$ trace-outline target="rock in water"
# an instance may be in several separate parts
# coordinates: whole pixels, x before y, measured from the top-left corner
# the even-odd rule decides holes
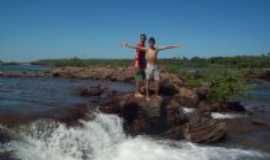
[[[239,112],[245,112],[246,110],[244,106],[239,102],[235,101],[237,102],[228,102],[225,104],[227,109],[230,111]]]
[[[184,138],[188,140],[195,143],[211,143],[216,142],[224,138],[225,136],[226,130],[226,126],[225,122],[221,122],[217,120],[210,118],[209,116],[203,115],[200,113],[195,113],[195,114],[190,121],[186,126],[184,130]]]
[[[105,91],[105,87],[104,89],[101,85],[96,85],[98,86],[93,86],[86,88],[81,88],[79,92],[80,92],[80,96],[99,96]]]
[[[257,76],[258,78],[268,81],[270,81],[270,70],[268,69],[266,70],[262,73]]]

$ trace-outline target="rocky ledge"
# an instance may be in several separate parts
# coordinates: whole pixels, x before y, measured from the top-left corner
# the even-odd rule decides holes
[[[225,103],[211,102],[207,101],[208,87],[204,86],[197,88],[188,88],[185,84],[182,78],[170,73],[161,73],[161,85],[160,96],[152,96],[150,101],[146,101],[145,98],[137,98],[131,93],[121,94],[111,93],[104,97],[104,93],[109,92],[108,89],[104,89],[104,87],[99,86],[86,88],[81,90],[81,96],[98,97],[103,97],[99,104],[98,111],[103,113],[116,114],[124,119],[124,127],[127,133],[132,135],[147,134],[163,138],[176,139],[184,139],[198,143],[208,143],[217,142],[225,138],[227,131],[227,126],[225,121],[213,119],[211,115],[212,112],[219,112],[234,113],[245,112],[244,107],[239,103],[235,102]]]
[[[53,77],[75,78],[80,79],[93,79],[102,80],[121,81],[131,81],[134,74],[134,69],[131,67],[127,68],[123,68],[101,67],[59,67],[51,70],[50,72]]]
[[[227,126],[225,121],[213,119],[211,115],[212,112],[227,112],[225,113],[245,112],[244,108],[240,103],[234,102],[227,103],[209,102],[207,98],[209,90],[207,86],[203,86],[195,88],[189,88],[185,83],[184,79],[177,75],[162,71],[161,75],[161,81],[160,96],[152,96],[150,101],[146,101],[145,98],[138,98],[134,97],[133,93],[128,93],[124,94],[114,93],[107,88],[99,85],[95,87],[89,87],[81,88],[80,95],[82,96],[97,97],[98,111],[101,112],[111,114],[116,114],[124,119],[124,127],[127,133],[133,135],[144,134],[148,134],[163,138],[176,139],[184,139],[198,143],[209,143],[221,141],[226,136],[227,130]],[[59,77],[88,79],[86,78],[116,81],[131,81],[135,70],[131,68],[126,69],[122,68],[110,68],[106,67],[94,68],[64,67],[62,68],[58,68],[51,71],[52,76]],[[142,87],[142,94],[144,90]]]
[[[131,67],[127,68],[123,68],[119,67],[118,68],[106,67],[55,67],[57,68],[52,68],[51,70],[43,72],[24,72],[14,71],[0,72],[0,77],[20,77],[18,78],[28,77],[32,78],[37,77],[57,77],[65,78],[86,79],[95,79],[100,80],[121,81],[129,81],[133,79],[134,71],[135,70]]]

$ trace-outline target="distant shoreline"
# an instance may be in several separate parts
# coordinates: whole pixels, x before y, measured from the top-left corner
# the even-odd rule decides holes
[[[184,57],[160,58],[159,62],[163,64],[174,63],[179,63],[186,66],[188,65],[193,66],[204,66],[204,67],[213,65],[217,65],[235,67],[248,68],[246,67],[266,68],[270,68],[270,52],[265,54],[251,55],[245,55],[225,56],[221,56],[203,57],[195,56],[190,58]],[[75,57],[71,58],[54,58],[35,60],[26,62],[14,61],[4,61],[0,59],[0,65],[28,65],[30,64],[35,65],[68,66],[77,66],[100,65],[106,65],[104,64],[113,65],[126,65],[131,63],[134,61],[133,58],[84,58]]]

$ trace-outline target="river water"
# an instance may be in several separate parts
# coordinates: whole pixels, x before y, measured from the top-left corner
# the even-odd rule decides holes
[[[0,78],[0,113],[9,112],[16,112],[23,113],[25,112],[31,114],[37,112],[45,112],[55,108],[64,107],[69,107],[81,103],[86,103],[88,99],[80,96],[78,92],[79,88],[89,86],[104,85],[108,85],[113,90],[124,92],[128,92],[134,89],[133,85],[122,83],[113,82],[113,83],[108,82],[104,81],[86,80],[73,80],[50,78]]]
[[[11,152],[15,159],[24,160],[128,160],[224,160],[269,160],[270,156],[267,152],[256,149],[245,149],[236,145],[224,145],[212,146],[198,145],[183,141],[173,141],[159,140],[144,136],[130,137],[124,134],[122,121],[119,117],[112,115],[99,114],[95,115],[94,120],[88,121],[82,121],[82,126],[78,127],[68,127],[63,124],[44,120],[38,120],[34,121],[29,125],[24,125],[12,129],[2,125],[0,127],[8,132],[16,138],[8,142],[3,142],[0,146],[0,153],[5,152]],[[75,90],[81,86],[89,86],[99,84],[108,84],[109,82],[104,81],[82,80],[73,80],[46,78],[0,78],[0,114],[24,114],[22,115],[45,113],[55,109],[70,107],[79,103],[88,102],[87,98],[80,97]],[[241,101],[251,107],[249,109],[258,110],[258,105],[262,106],[261,110],[255,113],[262,113],[267,117],[265,113],[270,103],[268,98],[270,93],[270,87],[269,83],[257,84],[249,93],[249,98],[243,98]],[[113,90],[128,92],[134,89],[133,85],[122,83],[116,83],[112,82],[110,85]]]

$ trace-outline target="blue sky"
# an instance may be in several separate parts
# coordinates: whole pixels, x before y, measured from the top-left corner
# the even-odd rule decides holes
[[[212,56],[227,56],[239,54],[254,54],[270,52],[270,0],[184,0],[147,0],[75,0],[0,0],[0,59],[9,61],[13,60],[22,61],[28,61],[45,58],[81,57],[82,58],[130,58],[134,57],[134,52],[120,47],[121,42],[126,41],[132,43],[136,43],[139,33],[144,32],[148,35],[156,37],[158,44],[162,45],[178,43],[184,44],[184,48],[164,52],[160,53],[160,57],[179,57],[184,56],[188,57],[197,56],[207,57]]]

